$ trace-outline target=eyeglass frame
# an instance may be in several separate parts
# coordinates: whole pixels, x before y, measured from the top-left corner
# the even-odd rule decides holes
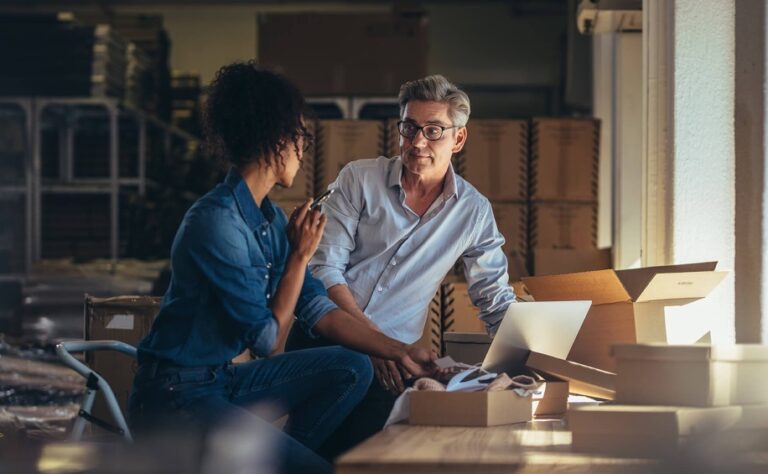
[[[435,124],[427,124],[423,126],[419,126],[413,122],[403,120],[397,122],[398,133],[405,138],[412,140],[421,132],[425,139],[429,141],[438,141],[443,138],[445,130],[456,128],[462,128],[458,125],[454,125],[447,127]],[[424,127],[437,127],[441,129],[441,133],[439,137],[433,139],[428,137],[424,133]],[[413,126],[416,128],[416,132],[410,137],[404,134],[401,129],[401,125],[405,123]]]

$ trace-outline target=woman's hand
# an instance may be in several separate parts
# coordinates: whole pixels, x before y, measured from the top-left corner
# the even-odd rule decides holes
[[[314,254],[320,242],[327,219],[319,209],[309,210],[312,200],[310,199],[291,213],[287,228],[287,235],[292,248],[292,253],[300,258],[305,262],[308,262]]]

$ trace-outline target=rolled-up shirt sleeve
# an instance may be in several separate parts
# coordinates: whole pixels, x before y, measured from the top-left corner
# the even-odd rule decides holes
[[[322,282],[312,276],[311,272],[307,268],[302,289],[297,304],[295,313],[297,320],[304,331],[313,338],[317,336],[313,330],[316,323],[331,311],[338,308],[328,297]]]
[[[316,252],[310,263],[309,267],[313,275],[320,280],[326,289],[339,284],[348,284],[344,276],[350,257],[350,253],[355,249],[355,237],[359,221],[363,198],[358,184],[352,175],[353,170],[348,166],[341,170],[336,180],[328,186],[336,190],[323,206],[327,221],[323,236]]]
[[[270,354],[277,338],[278,325],[265,297],[267,290],[264,275],[259,273],[259,269],[251,265],[246,237],[241,230],[233,227],[231,223],[236,217],[228,210],[217,208],[200,212],[199,219],[194,219],[186,224],[190,227],[184,232],[188,253],[206,279],[211,285],[223,308],[223,316],[238,329],[248,347],[260,356],[266,356]]]
[[[490,335],[495,333],[509,305],[516,301],[514,290],[509,285],[507,261],[502,249],[505,240],[497,228],[490,204],[486,201],[484,207],[483,216],[477,223],[470,247],[462,255],[465,275],[468,285],[468,292],[472,303],[480,309],[479,317],[486,325],[486,329]]]

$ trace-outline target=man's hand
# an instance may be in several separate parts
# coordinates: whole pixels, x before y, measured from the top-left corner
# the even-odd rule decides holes
[[[433,375],[438,369],[435,363],[437,356],[434,352],[415,346],[409,344],[398,362],[399,366],[406,376],[406,378],[415,377],[423,377]]]
[[[396,362],[372,356],[370,356],[373,365],[375,378],[383,388],[394,395],[398,395],[404,391],[405,387],[404,380]]]

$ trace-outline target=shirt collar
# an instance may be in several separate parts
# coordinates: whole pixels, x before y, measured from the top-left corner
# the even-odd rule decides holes
[[[458,197],[457,188],[456,175],[452,163],[451,163],[447,171],[442,194],[446,199],[452,196]],[[394,158],[389,172],[388,181],[388,187],[401,186],[401,182],[403,170],[403,165],[401,157]]]
[[[269,199],[265,197],[260,209],[257,205],[247,185],[236,168],[232,167],[229,171],[225,179],[225,184],[229,187],[232,192],[240,212],[243,218],[251,231],[256,230],[265,220],[271,224],[276,214],[273,205]]]

